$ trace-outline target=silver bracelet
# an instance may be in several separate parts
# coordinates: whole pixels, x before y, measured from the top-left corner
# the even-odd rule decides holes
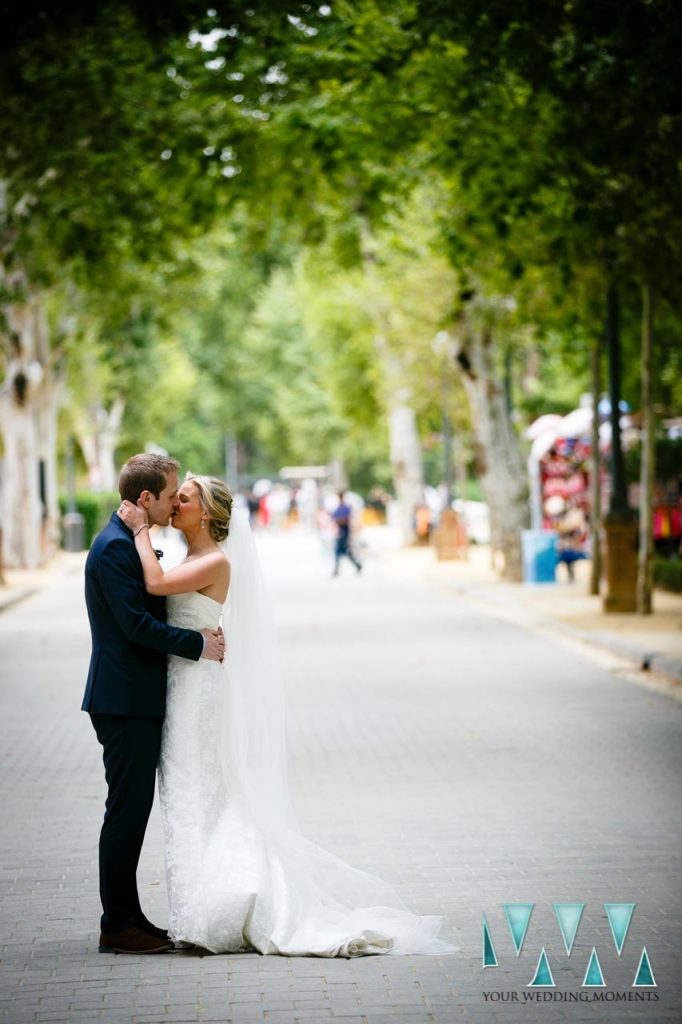
[[[133,535],[135,539],[139,533],[144,529],[150,529],[149,524],[143,524]]]

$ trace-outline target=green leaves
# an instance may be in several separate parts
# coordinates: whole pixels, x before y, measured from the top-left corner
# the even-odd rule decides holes
[[[151,403],[158,433],[193,459],[219,466],[223,433],[234,431],[267,461],[364,445],[384,412],[386,381],[377,332],[403,368],[423,422],[437,422],[444,372],[452,412],[466,425],[457,378],[431,347],[434,336],[457,323],[463,293],[476,292],[476,316],[502,333],[504,347],[523,353],[539,348],[547,362],[526,405],[573,400],[596,321],[595,300],[615,259],[627,282],[652,274],[662,297],[663,351],[667,360],[658,380],[667,397],[675,392],[677,377],[665,300],[675,301],[680,261],[680,23],[664,0],[618,2],[465,0],[343,0],[328,6],[276,0],[264,6],[235,0],[206,7],[192,0],[55,5],[31,0],[10,17],[0,51],[0,176],[8,196],[1,231],[3,267],[22,267],[31,286],[55,290],[55,305],[82,318],[78,343],[93,348],[104,366],[96,385],[108,401],[122,380],[127,380],[126,444],[140,443],[153,424],[133,403],[156,373],[160,399]],[[552,383],[563,373],[571,380],[570,395]],[[193,426],[180,430],[167,410],[171,408]]]

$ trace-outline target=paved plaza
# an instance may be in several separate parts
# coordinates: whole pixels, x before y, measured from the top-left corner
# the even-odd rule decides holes
[[[449,957],[373,957],[344,960],[180,953],[152,958],[98,955],[97,841],[105,793],[100,751],[88,718],[79,710],[90,651],[79,558],[66,563],[43,590],[0,614],[0,719],[2,723],[1,1012],[9,1023],[41,1022],[299,1024],[448,1024],[452,1022],[679,1021],[682,1017],[679,958],[682,929],[680,890],[680,703],[551,638],[495,616],[436,585],[400,574],[394,562],[368,553],[361,577],[347,564],[336,581],[316,539],[295,532],[266,538],[260,547],[276,605],[287,680],[290,776],[302,828],[311,839],[345,859],[392,882],[412,910],[445,916],[444,937],[461,948]],[[160,819],[155,806],[139,871],[143,908],[157,924],[167,921]],[[553,902],[581,902],[586,908],[569,958],[552,909]],[[603,905],[610,902],[637,904],[621,956],[616,954]],[[525,943],[517,958],[501,905],[518,902],[534,903]],[[481,914],[486,914],[499,966],[481,970]],[[556,983],[555,988],[528,989],[543,946]],[[632,988],[642,947],[646,946],[658,987]],[[592,948],[597,951],[607,988],[581,988]]]

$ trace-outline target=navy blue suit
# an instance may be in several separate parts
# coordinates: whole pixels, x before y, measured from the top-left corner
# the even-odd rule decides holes
[[[152,596],[145,591],[142,567],[136,550],[132,533],[114,512],[109,523],[93,542],[85,566],[85,594],[93,645],[89,672],[82,709],[89,712],[162,718],[165,714],[167,653],[198,661],[203,649],[203,637],[196,631],[166,625],[165,598]]]
[[[112,934],[129,927],[149,925],[140,907],[136,879],[136,870],[153,801],[166,699],[167,654],[172,654],[198,661],[204,648],[201,632],[171,627],[166,622],[165,599],[146,593],[143,574],[132,533],[114,512],[108,525],[94,540],[85,567],[85,595],[92,637],[92,654],[82,709],[89,712],[102,748],[108,794],[99,847],[100,891],[103,908],[101,931]]]

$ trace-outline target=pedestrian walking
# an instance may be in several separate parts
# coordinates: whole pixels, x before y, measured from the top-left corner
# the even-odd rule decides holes
[[[353,553],[351,542],[351,518],[352,512],[351,507],[344,501],[344,492],[338,492],[339,503],[332,516],[335,523],[337,532],[335,544],[335,562],[333,576],[339,576],[340,559],[344,556],[350,560],[360,574],[362,566]]]

